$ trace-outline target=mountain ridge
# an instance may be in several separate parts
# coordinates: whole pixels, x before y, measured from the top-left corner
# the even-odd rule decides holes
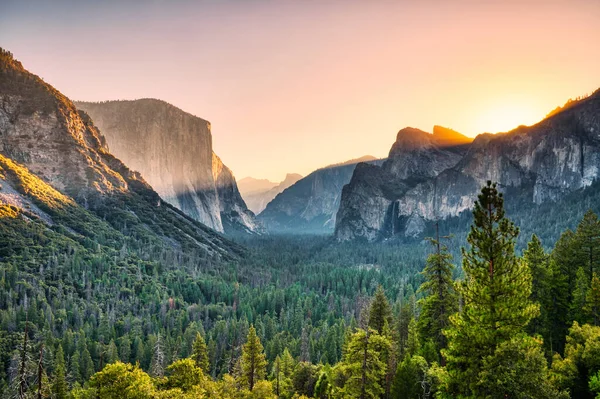
[[[487,133],[478,135],[471,143],[444,149],[455,151],[452,162],[443,162],[443,153],[428,143],[407,154],[402,151],[404,147],[396,142],[390,151],[390,156],[380,170],[373,169],[368,173],[355,174],[348,186],[344,188],[336,226],[335,237],[341,241],[350,240],[361,237],[371,241],[398,235],[417,236],[424,231],[426,222],[439,218],[455,216],[471,208],[480,187],[489,180],[498,182],[500,187],[518,190],[529,201],[538,204],[548,201],[556,201],[572,191],[590,186],[600,175],[600,90],[596,90],[592,95],[580,100],[559,112],[531,126],[520,126],[508,132],[493,134]],[[378,178],[381,186],[403,185],[401,189],[385,195],[384,187],[376,188],[364,181]],[[368,211],[360,202],[372,204]],[[421,160],[415,156],[416,152],[422,154]],[[426,159],[432,163],[424,168]]]

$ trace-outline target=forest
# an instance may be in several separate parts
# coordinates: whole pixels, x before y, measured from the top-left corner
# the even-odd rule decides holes
[[[341,244],[320,236],[239,238],[241,260],[184,259],[166,250],[147,250],[141,238],[134,242],[118,235],[97,238],[102,244],[69,238],[69,234],[14,216],[20,211],[4,205],[0,210],[0,387],[2,398],[387,398],[600,398],[600,223],[595,211],[564,209],[565,213],[581,215],[575,228],[556,233],[556,225],[539,218],[539,233],[525,235],[509,215],[520,221],[494,183],[488,183],[481,191],[472,214],[431,227],[428,240]],[[559,220],[564,216],[557,212],[550,217]]]

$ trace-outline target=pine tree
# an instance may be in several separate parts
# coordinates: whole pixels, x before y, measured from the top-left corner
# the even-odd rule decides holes
[[[379,334],[383,335],[384,327],[391,324],[391,308],[384,291],[383,287],[380,284],[377,289],[370,307],[368,326],[373,329]]]
[[[195,340],[192,346],[192,352],[191,357],[194,361],[197,367],[199,367],[207,376],[210,371],[210,367],[207,347],[204,339],[200,333],[198,332]]]
[[[523,255],[523,259],[529,268],[532,278],[531,300],[536,303],[540,303],[540,315],[532,320],[527,330],[534,334],[546,334],[548,331],[548,314],[551,298],[549,285],[551,272],[548,257],[543,248],[540,240],[537,235],[533,234]]]
[[[165,355],[161,338],[161,334],[158,334],[154,345],[152,358],[151,361],[151,367],[150,371],[152,376],[156,377],[160,377],[164,376],[165,364]]]
[[[451,326],[446,332],[448,339],[448,346],[444,353],[446,357],[449,380],[448,390],[451,395],[473,397],[485,397],[485,389],[479,383],[483,360],[492,357],[499,345],[522,333],[528,322],[540,312],[538,306],[530,301],[531,287],[531,275],[526,264],[517,258],[514,251],[518,230],[511,221],[505,217],[502,194],[497,191],[496,184],[488,182],[479,195],[473,211],[474,221],[467,239],[471,247],[469,251],[463,248],[463,268],[466,280],[458,287],[464,302],[462,311],[450,317]]]
[[[580,266],[577,257],[577,244],[574,231],[567,230],[561,234],[559,239],[556,243],[551,255],[551,287],[552,309],[549,313],[549,322],[552,327],[550,335],[551,343],[551,347],[553,351],[562,352],[565,344],[565,338],[574,318],[572,312],[573,293],[575,292],[577,277],[577,272]]]
[[[582,266],[577,271],[574,291],[572,295],[572,301],[570,313],[571,319],[580,323],[583,324],[587,322],[587,314],[584,309],[588,292],[590,287],[590,281],[586,271]]]
[[[53,375],[52,394],[54,399],[66,399],[68,396],[68,388],[66,378],[66,372],[64,354],[63,349],[61,345],[59,345],[55,356],[54,377]]]
[[[426,296],[418,302],[421,307],[421,311],[418,324],[420,336],[425,340],[432,340],[440,350],[446,347],[446,338],[442,332],[448,325],[448,320],[450,315],[456,312],[458,305],[458,301],[454,287],[454,283],[452,277],[454,266],[452,263],[452,256],[448,251],[447,246],[441,244],[439,234],[438,226],[436,223],[436,237],[429,240],[436,251],[427,258],[427,263],[422,273],[425,279],[419,288],[418,292],[422,293]]]
[[[386,362],[382,360],[381,354],[390,350],[391,344],[389,339],[381,336],[375,331],[371,329],[367,331],[360,329],[351,336],[346,348],[342,365],[348,371],[348,378],[343,388],[343,397],[363,399],[373,399],[381,397],[385,392],[385,386],[381,383],[384,381],[387,371],[387,366]]]
[[[577,244],[576,248],[577,258],[581,266],[585,265],[590,282],[592,280],[594,272],[600,268],[600,222],[597,215],[593,211],[588,210],[579,224],[575,233],[575,239]]]
[[[251,325],[248,331],[247,340],[242,349],[241,366],[241,383],[245,388],[246,386],[251,392],[257,382],[265,378],[267,363],[262,345],[253,325]]]
[[[595,272],[592,279],[590,290],[588,290],[585,303],[584,310],[589,317],[593,325],[596,326],[600,325],[600,279]]]

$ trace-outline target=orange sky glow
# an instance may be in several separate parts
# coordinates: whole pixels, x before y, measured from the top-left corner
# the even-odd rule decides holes
[[[214,149],[238,178],[250,176],[280,181],[288,171],[306,174],[319,167],[364,155],[386,156],[399,129],[409,125],[429,131],[436,123],[475,137],[477,133],[506,131],[521,124],[533,124],[570,98],[588,94],[600,87],[600,1],[571,0],[477,1],[260,1],[138,1],[106,2],[58,0],[54,2],[6,0],[0,6],[0,45],[12,52],[29,69],[73,99],[93,101],[113,99],[159,98],[212,122]]]

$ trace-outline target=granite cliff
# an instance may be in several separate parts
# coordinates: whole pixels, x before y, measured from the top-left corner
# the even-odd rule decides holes
[[[141,99],[132,101],[111,101],[96,103],[76,102],[76,106],[88,113],[103,133],[110,151],[125,162],[132,169],[138,171],[163,199],[188,215],[219,232],[233,233],[242,231],[251,233],[260,232],[260,227],[256,222],[254,214],[248,209],[238,190],[234,176],[213,151],[212,144],[211,126],[209,122],[185,112],[163,101],[152,99]]]
[[[558,200],[575,191],[589,186],[600,177],[600,90],[589,97],[570,104],[535,125],[519,127],[506,133],[480,135],[470,144],[446,147],[440,151],[421,142],[416,152],[412,141],[400,141],[400,134],[390,153],[388,161],[380,168],[357,167],[350,183],[344,188],[334,236],[340,241],[361,238],[373,240],[395,236],[419,236],[428,221],[455,216],[471,208],[481,186],[488,180],[497,181],[501,189],[516,193],[512,197],[534,204]]]
[[[97,232],[106,230],[108,235],[129,236],[133,242],[141,243],[160,252],[174,250],[214,257],[231,257],[237,250],[235,245],[202,224],[194,221],[176,209],[162,202],[159,196],[138,173],[132,171],[108,151],[106,141],[87,114],[79,111],[71,101],[57,90],[26,70],[9,52],[0,49],[0,153],[3,157],[3,201],[38,207],[41,220],[50,223],[53,214],[68,231],[102,242],[110,241],[109,237]],[[68,206],[56,205],[55,197]]]

